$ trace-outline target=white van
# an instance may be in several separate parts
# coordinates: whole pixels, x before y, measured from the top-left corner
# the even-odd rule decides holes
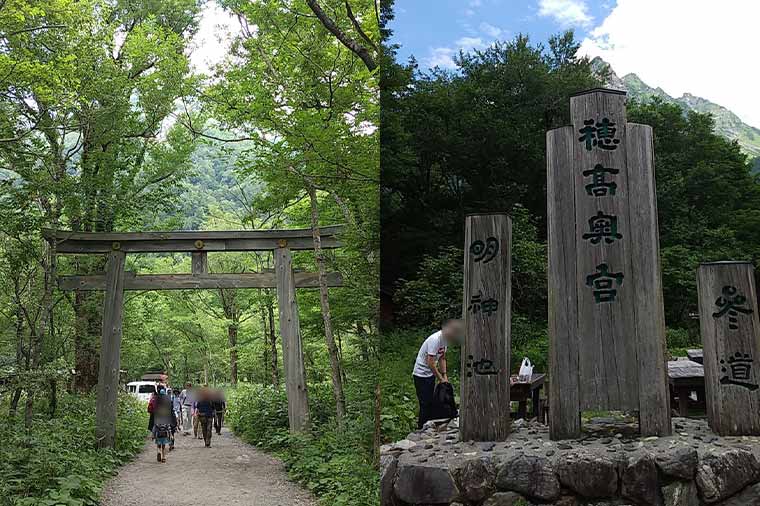
[[[141,401],[148,402],[152,394],[156,393],[158,384],[153,381],[134,381],[126,384],[126,388],[127,392],[133,395]]]

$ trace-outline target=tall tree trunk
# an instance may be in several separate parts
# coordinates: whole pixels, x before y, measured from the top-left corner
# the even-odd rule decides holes
[[[236,386],[238,381],[238,361],[237,342],[238,328],[237,323],[228,324],[228,340],[230,360],[230,382],[232,386]]]
[[[15,325],[16,339],[16,364],[17,370],[21,370],[24,357],[23,340],[24,342],[24,318],[23,311],[20,300],[16,300],[16,321]],[[9,408],[9,416],[13,417],[17,414],[18,405],[22,391],[20,386],[14,389]]]
[[[14,389],[11,399],[9,410],[9,416],[14,418],[17,413],[18,405],[22,392],[22,388],[18,387]]]
[[[280,386],[279,385],[278,357],[276,336],[275,332],[274,321],[273,303],[271,298],[267,298],[267,305],[269,326],[269,336],[271,352],[271,372],[272,384],[276,387]]]
[[[311,208],[311,220],[314,249],[319,276],[320,300],[325,332],[325,336],[331,368],[334,398],[335,398],[337,419],[339,428],[342,428],[345,411],[345,400],[343,388],[343,379],[339,355],[333,333],[328,295],[325,264],[321,242],[321,237],[319,225],[319,212],[316,187],[307,182]]]
[[[74,347],[76,376],[75,377],[75,388],[78,392],[85,393],[90,392],[98,382],[98,367],[99,363],[98,342],[101,324],[93,314],[93,307],[95,303],[91,292],[76,291],[74,299],[75,326]]]
[[[269,354],[269,341],[267,323],[266,313],[265,309],[262,305],[260,308],[260,314],[262,326],[263,340],[263,364],[265,373],[263,382],[261,383],[266,386],[267,378],[271,378],[271,362]]]
[[[374,400],[374,433],[373,442],[375,461],[376,465],[378,465],[380,460],[381,432],[381,416],[382,412],[381,391],[381,386],[378,380],[375,385]]]
[[[222,303],[225,318],[229,319],[228,328],[228,342],[230,362],[230,383],[236,387],[238,380],[238,375],[237,362],[238,358],[237,347],[237,338],[240,316],[240,310],[237,303],[237,290],[220,289],[219,292]]]
[[[359,344],[360,354],[362,361],[366,362],[369,361],[369,348],[367,340],[367,335],[362,322],[358,321],[356,324],[357,335]]]
[[[48,380],[49,394],[49,398],[48,413],[51,418],[55,416],[57,409],[57,382],[55,378]]]

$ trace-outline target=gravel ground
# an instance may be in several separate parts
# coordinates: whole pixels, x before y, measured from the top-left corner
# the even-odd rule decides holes
[[[279,460],[246,444],[224,428],[220,436],[214,433],[211,448],[205,448],[202,440],[177,434],[175,450],[168,454],[166,463],[157,463],[154,443],[148,441],[142,453],[132,462],[122,468],[118,474],[106,485],[101,502],[102,506],[181,506],[188,505],[223,506],[316,506],[316,501],[307,491],[288,480],[282,464]]]

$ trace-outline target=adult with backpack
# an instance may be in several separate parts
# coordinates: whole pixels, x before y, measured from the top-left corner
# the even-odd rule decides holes
[[[153,431],[153,435],[157,448],[157,462],[166,463],[167,446],[172,445],[172,435],[177,426],[177,420],[174,411],[171,398],[167,394],[166,387],[161,386],[155,399],[153,406],[153,416],[154,420]]]
[[[457,319],[451,319],[444,322],[441,329],[427,337],[418,351],[413,370],[413,378],[419,405],[418,430],[422,428],[427,421],[435,418],[433,411],[436,386],[436,378],[440,384],[448,384],[451,389],[451,400],[453,404],[453,389],[448,382],[446,358],[446,352],[449,344],[456,342],[462,335],[464,330],[462,321]]]

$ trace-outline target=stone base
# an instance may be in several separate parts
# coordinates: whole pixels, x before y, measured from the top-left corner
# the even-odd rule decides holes
[[[441,424],[429,423],[423,430],[411,433],[406,440],[382,447],[381,489],[383,506],[431,505],[476,506],[523,506],[545,504],[560,506],[760,506],[760,437],[720,437],[712,433],[704,420],[673,418],[673,437],[638,437],[630,424],[609,419],[598,419],[584,425],[584,436],[578,440],[549,441],[548,426],[519,420],[513,424],[513,432],[506,442],[459,442],[458,420]]]

